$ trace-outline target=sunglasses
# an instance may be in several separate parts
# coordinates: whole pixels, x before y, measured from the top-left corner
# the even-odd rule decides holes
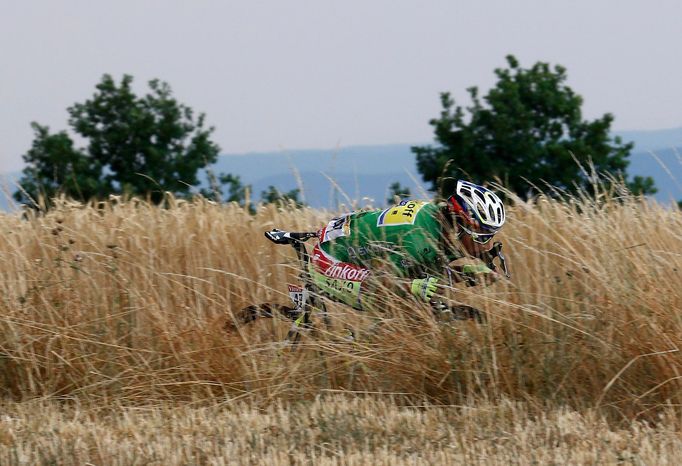
[[[479,244],[485,244],[489,242],[495,235],[495,233],[481,233],[475,232],[469,229],[462,225],[462,223],[458,221],[457,223],[460,229],[471,237],[473,241]]]

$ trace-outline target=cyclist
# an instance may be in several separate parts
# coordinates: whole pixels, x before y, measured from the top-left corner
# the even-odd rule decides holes
[[[458,180],[455,192],[444,205],[433,202],[406,200],[385,210],[352,212],[333,219],[317,233],[319,240],[312,253],[310,272],[313,282],[319,289],[332,297],[361,310],[366,296],[372,295],[373,280],[385,273],[407,279],[408,292],[428,303],[435,297],[439,284],[449,284],[465,280],[471,285],[491,282],[497,280],[497,272],[482,263],[451,267],[453,261],[466,257],[483,259],[493,246],[492,239],[505,222],[505,210],[501,199],[491,190],[464,180]]]

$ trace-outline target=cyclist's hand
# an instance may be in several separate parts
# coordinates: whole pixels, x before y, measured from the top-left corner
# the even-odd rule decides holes
[[[433,277],[429,277],[422,279],[416,279],[412,281],[411,286],[411,293],[418,298],[425,302],[429,302],[432,299],[436,292],[437,288],[438,279]]]
[[[489,285],[499,280],[501,275],[482,264],[469,264],[461,267],[461,273],[465,280],[469,286],[475,286],[481,284]]]

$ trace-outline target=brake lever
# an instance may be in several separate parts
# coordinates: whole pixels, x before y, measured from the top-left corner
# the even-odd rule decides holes
[[[504,273],[507,278],[511,278],[506,262],[505,258],[501,251],[503,246],[501,242],[495,242],[490,251],[485,252],[486,258],[485,262],[487,266],[492,270],[496,270],[496,266],[493,260],[497,257]]]

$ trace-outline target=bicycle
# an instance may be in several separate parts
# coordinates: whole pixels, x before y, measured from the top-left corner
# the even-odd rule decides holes
[[[317,232],[290,232],[277,229],[264,232],[265,237],[276,245],[291,245],[296,253],[300,268],[299,278],[301,285],[288,284],[288,292],[294,307],[277,304],[266,303],[248,306],[242,309],[234,316],[234,320],[226,323],[226,327],[231,330],[238,325],[246,325],[259,319],[268,318],[273,318],[278,314],[293,322],[285,339],[295,347],[301,339],[301,334],[312,329],[312,322],[311,318],[314,313],[321,316],[328,330],[332,325],[321,293],[314,283],[308,271],[311,259],[305,244],[309,240],[318,237]],[[440,300],[432,300],[429,304],[434,316],[442,321],[451,322],[471,320],[481,324],[485,323],[486,318],[483,312],[471,306],[447,303]],[[499,261],[505,276],[510,277],[504,256],[501,251],[502,243],[496,241],[490,251],[484,254],[481,258],[491,270],[496,270],[495,258]],[[354,340],[354,334],[350,331],[347,339]],[[475,283],[467,279],[467,285],[474,285]]]

